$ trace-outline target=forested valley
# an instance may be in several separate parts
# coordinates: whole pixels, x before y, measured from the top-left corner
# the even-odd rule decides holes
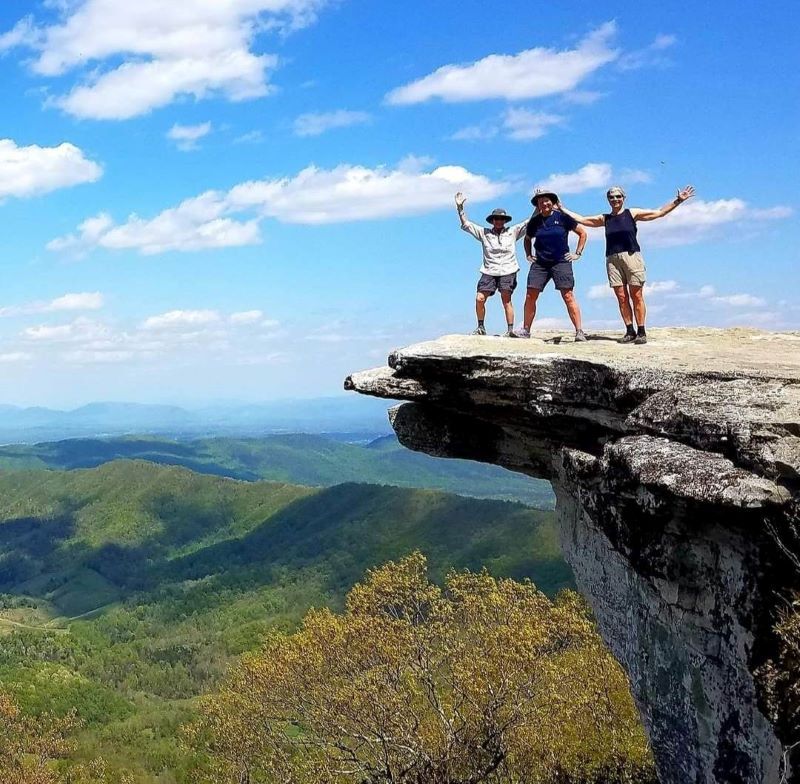
[[[280,640],[289,641],[309,621],[308,612],[348,613],[345,597],[372,570],[419,552],[433,585],[444,585],[453,570],[532,583],[549,598],[573,585],[571,572],[559,554],[552,511],[516,501],[478,499],[435,490],[393,486],[391,473],[403,472],[404,451],[391,440],[375,444],[367,478],[385,483],[335,482],[357,471],[364,447],[284,438],[266,443],[214,440],[185,444],[124,439],[3,448],[0,494],[0,721],[9,740],[3,763],[20,782],[134,782],[138,784],[186,784],[200,780],[239,781],[214,755],[214,743],[209,740],[207,702],[246,659]],[[549,507],[546,489],[521,476],[478,477],[482,467],[427,460],[422,476],[466,493],[495,483],[507,497],[538,498]],[[315,482],[247,480],[224,476],[248,470],[248,480],[270,471],[316,478]],[[116,459],[124,449],[159,453],[160,460]],[[353,778],[327,778],[299,766],[305,781],[357,781]],[[171,464],[183,449],[183,462],[203,463],[205,472]],[[262,759],[254,765],[253,781],[266,781]],[[34,759],[46,759],[38,773],[30,767]]]

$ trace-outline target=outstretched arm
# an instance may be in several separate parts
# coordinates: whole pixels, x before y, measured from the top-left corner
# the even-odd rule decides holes
[[[675,198],[658,209],[653,210],[634,208],[629,210],[634,220],[641,221],[651,221],[662,217],[668,214],[682,203],[695,195],[695,190],[693,186],[689,185],[682,190],[678,190]]]
[[[604,215],[590,216],[582,216],[564,207],[560,202],[557,207],[560,211],[574,219],[580,225],[591,227],[602,227],[604,224]]]

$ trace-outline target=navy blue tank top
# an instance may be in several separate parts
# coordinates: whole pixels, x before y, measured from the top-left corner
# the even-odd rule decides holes
[[[604,215],[605,223],[606,247],[606,256],[623,252],[631,253],[641,251],[637,239],[637,228],[636,223],[628,208],[616,215],[612,213]]]

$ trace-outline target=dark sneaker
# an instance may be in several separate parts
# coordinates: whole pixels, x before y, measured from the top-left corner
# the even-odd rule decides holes
[[[575,334],[575,342],[586,342],[588,339],[583,330],[577,330]]]
[[[486,332],[485,327],[481,326],[479,326],[470,334],[475,335],[485,336]]]
[[[636,338],[636,333],[627,333],[618,341],[625,344],[634,342]]]
[[[647,342],[647,336],[643,334],[641,334],[636,336],[634,340],[634,344],[639,345],[646,344]]]
[[[509,333],[509,337],[517,338],[530,339],[530,331],[523,326]]]

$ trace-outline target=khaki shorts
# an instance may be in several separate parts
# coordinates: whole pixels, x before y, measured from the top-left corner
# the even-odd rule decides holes
[[[607,273],[610,287],[629,285],[641,287],[645,284],[646,276],[646,268],[641,252],[623,252],[606,256]]]

